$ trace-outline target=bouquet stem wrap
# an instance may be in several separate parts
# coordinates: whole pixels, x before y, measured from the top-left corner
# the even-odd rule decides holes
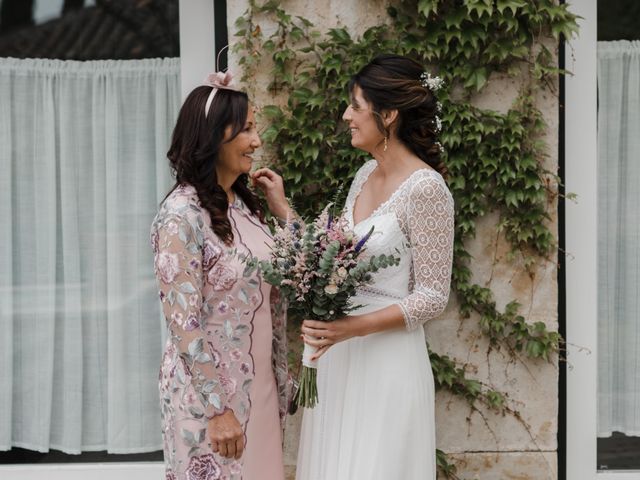
[[[299,387],[294,400],[298,406],[302,406],[306,408],[314,408],[318,400],[318,395],[316,379],[317,379],[317,360],[312,360],[312,356],[317,352],[317,348],[305,343],[302,358],[302,365],[298,380],[299,382]]]

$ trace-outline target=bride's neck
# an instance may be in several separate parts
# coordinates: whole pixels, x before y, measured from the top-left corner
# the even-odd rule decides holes
[[[372,154],[378,164],[379,173],[383,178],[399,176],[406,176],[407,172],[411,172],[417,168],[424,162],[395,138],[388,141],[387,151],[385,151],[383,146],[376,147]]]

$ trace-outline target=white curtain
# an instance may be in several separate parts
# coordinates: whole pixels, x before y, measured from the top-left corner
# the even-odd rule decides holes
[[[40,451],[58,449],[70,453],[95,450],[129,453],[161,449],[157,380],[163,332],[148,240],[150,223],[171,182],[166,154],[180,102],[179,59],[80,62],[34,59],[23,60],[0,58],[0,449],[7,450],[14,446]]]
[[[599,285],[598,312],[599,319],[598,370],[598,435],[602,437],[610,436],[612,431],[619,431],[632,436],[640,436],[640,41],[598,42],[598,144],[599,176],[598,180],[599,264],[598,281]]]

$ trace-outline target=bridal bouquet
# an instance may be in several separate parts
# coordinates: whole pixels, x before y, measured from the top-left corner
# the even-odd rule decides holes
[[[357,288],[366,285],[372,281],[371,273],[399,263],[399,256],[387,255],[365,256],[366,243],[373,233],[373,226],[363,238],[357,237],[343,217],[334,219],[329,204],[318,218],[306,224],[296,220],[276,227],[270,260],[253,263],[258,265],[266,282],[279,288],[280,292],[288,302],[288,309],[291,314],[300,319],[331,321],[345,316],[360,305],[353,305],[350,301]],[[295,405],[313,408],[317,401],[316,362],[310,359],[317,349],[304,343],[303,364],[300,374],[298,390],[294,398]]]

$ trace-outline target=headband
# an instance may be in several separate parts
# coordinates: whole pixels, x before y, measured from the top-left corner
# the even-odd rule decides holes
[[[209,116],[208,115],[211,104],[218,90],[222,89],[225,90],[239,91],[236,87],[232,85],[233,75],[227,70],[225,73],[220,71],[211,73],[204,79],[203,85],[213,87],[207,99],[205,106],[205,117]]]

